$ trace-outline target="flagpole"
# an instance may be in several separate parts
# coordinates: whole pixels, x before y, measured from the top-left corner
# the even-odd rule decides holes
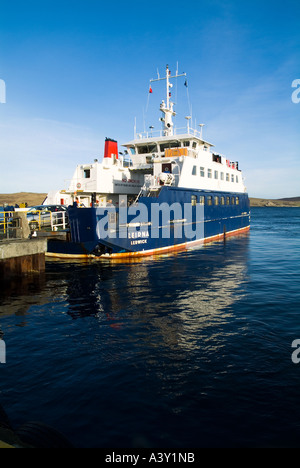
[[[167,109],[169,109],[169,69],[167,64],[166,69],[166,83],[167,99]]]

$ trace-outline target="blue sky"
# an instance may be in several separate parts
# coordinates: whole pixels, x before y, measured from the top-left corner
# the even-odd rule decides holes
[[[96,1],[17,1],[0,3],[0,78],[6,84],[6,103],[0,103],[0,194],[24,191],[45,192],[66,187],[77,164],[91,162],[102,157],[105,137],[117,139],[120,145],[132,139],[135,117],[138,130],[153,126],[160,129],[158,105],[165,92],[162,83],[153,84],[153,94],[149,97],[149,79],[164,74],[166,63],[174,73],[178,64],[178,71],[187,73],[189,102],[192,107],[193,124],[205,123],[203,135],[218,151],[238,163],[244,173],[249,196],[270,198],[300,196],[300,104],[292,102],[292,81],[300,78],[300,4],[298,0],[274,1],[201,0],[186,2],[179,1],[165,2],[154,0],[150,2],[116,0],[112,2]],[[176,125],[183,126],[189,110],[186,89],[178,78],[177,90]]]

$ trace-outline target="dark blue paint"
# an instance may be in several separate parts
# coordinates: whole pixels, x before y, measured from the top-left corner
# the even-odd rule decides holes
[[[157,198],[149,197],[141,197],[138,201],[147,207],[150,222],[151,205],[154,203],[159,204],[167,203],[170,207],[173,203],[180,203],[182,215],[184,216],[184,205],[191,203],[192,196],[196,197],[199,204],[200,196],[204,196],[206,201],[204,208],[204,231],[193,238],[187,237],[183,228],[183,237],[176,237],[174,229],[170,229],[170,237],[166,238],[162,229],[158,229],[159,237],[152,235],[153,225],[143,229],[148,231],[146,242],[141,244],[133,243],[131,237],[122,238],[117,232],[116,237],[109,236],[103,240],[99,238],[96,227],[101,218],[105,218],[112,209],[82,208],[70,207],[68,211],[71,231],[71,243],[66,244],[54,242],[49,242],[48,247],[49,252],[62,253],[69,253],[80,254],[93,253],[96,246],[104,246],[109,252],[114,253],[157,249],[209,237],[244,228],[250,225],[250,212],[248,195],[245,193],[215,192],[200,190],[192,190],[169,187],[163,187]],[[221,205],[207,205],[208,196],[214,200],[214,196],[222,197],[239,198],[239,204]],[[127,216],[127,223],[133,222],[139,214],[138,203],[136,214]],[[196,207],[193,207],[193,221],[192,230],[196,233]]]

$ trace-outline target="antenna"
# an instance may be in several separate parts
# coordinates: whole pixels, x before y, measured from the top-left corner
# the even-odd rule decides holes
[[[202,135],[203,127],[205,124],[199,124],[200,130],[200,137],[202,140]]]
[[[187,120],[187,133],[189,133],[189,121],[191,118],[191,116],[187,116],[185,117]]]
[[[163,130],[165,136],[172,135],[173,133],[173,127],[172,116],[176,115],[173,109],[173,102],[170,102],[170,95],[171,97],[170,88],[174,85],[168,81],[172,78],[177,78],[182,76],[186,76],[186,73],[178,74],[178,68],[176,71],[176,75],[172,76],[168,65],[166,65],[166,77],[162,78],[152,79],[151,78],[150,83],[162,80],[166,80],[166,104],[163,100],[160,106],[160,110],[165,114]]]

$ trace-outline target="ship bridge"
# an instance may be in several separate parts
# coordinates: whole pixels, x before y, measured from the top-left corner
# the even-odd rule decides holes
[[[190,127],[191,116],[186,116],[187,124],[187,128],[175,128],[172,119],[176,114],[173,108],[174,103],[170,101],[170,89],[172,85],[170,81],[171,78],[178,78],[187,74],[176,74],[172,77],[167,65],[165,77],[150,80],[150,90],[152,82],[165,80],[166,84],[166,101],[162,100],[160,107],[162,115],[160,119],[162,126],[161,130],[154,132],[151,126],[149,132],[135,133],[132,141],[123,144],[131,158],[133,163],[133,168],[137,169],[142,166],[151,165],[158,158],[172,158],[184,156],[191,156],[196,158],[199,151],[209,151],[213,145],[202,138],[203,123],[199,125],[200,130],[198,131]]]
[[[174,132],[172,136],[161,136],[156,137],[140,134],[138,137],[131,141],[122,145],[122,146],[126,147],[128,153],[132,159],[133,167],[145,164],[152,164],[156,158],[171,158],[184,156],[188,156],[196,158],[199,151],[210,151],[210,149],[213,145],[203,139],[199,132],[189,128],[185,133],[181,131],[180,133]]]

